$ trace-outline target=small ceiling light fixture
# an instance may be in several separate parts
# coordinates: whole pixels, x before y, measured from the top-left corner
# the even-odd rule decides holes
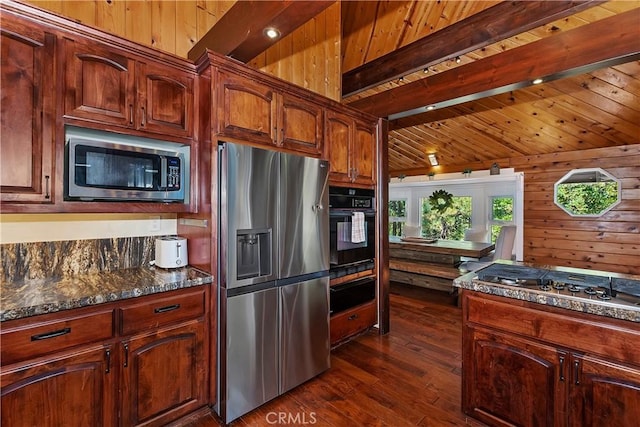
[[[427,112],[428,111],[430,111],[436,108],[435,107],[434,105],[430,105],[426,107]]]
[[[461,60],[460,56],[456,56],[455,58],[455,62],[459,64],[461,61]]]
[[[279,37],[280,36],[280,32],[275,28],[271,27],[267,28],[265,28],[264,33],[267,37],[271,39],[275,39]]]
[[[435,153],[430,153],[432,154],[428,154],[428,159],[431,165],[434,166],[438,166],[439,164]]]
[[[427,67],[423,69],[423,71],[425,74],[429,72],[429,71],[428,67]]]
[[[541,78],[537,78],[532,81],[532,85],[533,83],[534,85],[539,84],[543,82],[543,79]]]

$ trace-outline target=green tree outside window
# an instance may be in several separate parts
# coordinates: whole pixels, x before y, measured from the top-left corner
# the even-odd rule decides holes
[[[470,228],[471,222],[471,206],[472,198],[469,196],[453,196],[449,193],[443,190],[436,190],[429,198],[421,199],[421,218],[422,236],[426,238],[432,238],[452,240],[463,240],[466,229]]]

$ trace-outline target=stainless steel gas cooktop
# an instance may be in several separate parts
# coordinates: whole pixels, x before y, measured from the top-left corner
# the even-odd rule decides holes
[[[525,266],[502,264],[497,263],[477,271],[477,280],[509,286],[532,289],[539,292],[572,297],[622,305],[640,307],[640,280],[629,279],[595,274],[588,274],[564,271],[550,270]]]

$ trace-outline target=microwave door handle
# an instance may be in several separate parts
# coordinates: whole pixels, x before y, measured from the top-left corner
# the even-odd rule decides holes
[[[168,168],[167,165],[167,160],[165,156],[160,156],[160,163],[161,161],[160,170],[161,171],[160,178],[160,188],[163,190],[167,189],[168,184],[167,179]]]

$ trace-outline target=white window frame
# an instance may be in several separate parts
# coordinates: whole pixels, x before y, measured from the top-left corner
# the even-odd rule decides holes
[[[474,171],[470,177],[460,178],[460,173],[438,174],[432,182],[425,175],[419,176],[406,177],[401,181],[395,178],[391,179],[389,186],[389,200],[407,198],[405,226],[415,226],[420,227],[420,198],[428,198],[436,189],[444,189],[455,196],[472,196],[472,205],[471,228],[490,230],[490,220],[491,210],[490,197],[496,196],[513,197],[514,209],[513,224],[517,226],[515,246],[514,251],[518,261],[523,261],[524,173],[516,172],[512,169],[501,169],[501,175],[490,175],[489,171]]]
[[[392,202],[404,202],[405,204],[405,215],[401,217],[393,216],[389,216],[388,221],[389,223],[394,222],[404,223],[402,228],[406,227],[407,223],[407,215],[409,204],[409,200],[405,197],[395,197],[391,198],[391,196],[388,201],[389,205]],[[389,209],[389,206],[387,206],[387,209]]]

